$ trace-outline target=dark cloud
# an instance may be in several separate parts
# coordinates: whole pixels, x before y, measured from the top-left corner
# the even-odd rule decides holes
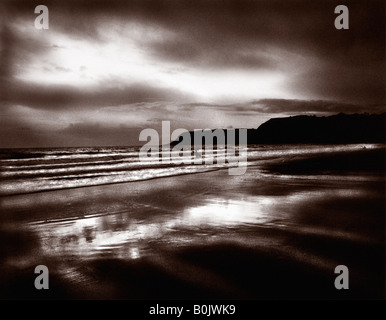
[[[314,114],[359,113],[363,113],[365,109],[369,113],[381,113],[385,111],[385,104],[369,104],[365,105],[339,102],[340,101],[316,100],[281,99],[260,99],[246,103],[232,104],[216,104],[198,103],[184,104],[179,106],[179,109],[183,111],[191,110],[195,108],[212,109],[218,110],[222,112],[238,114],[239,115],[246,115],[257,116],[260,114],[282,114],[286,115],[301,114]]]
[[[0,147],[4,148],[23,147],[34,147],[38,146],[47,145],[47,140],[50,136],[50,132],[42,130],[30,124],[25,118],[21,117],[12,117],[2,110],[0,117],[0,130],[1,142]]]
[[[24,105],[32,108],[41,109],[59,110],[61,109],[96,108],[145,102],[177,100],[183,100],[191,98],[188,95],[173,89],[158,88],[142,84],[135,84],[124,87],[120,87],[118,82],[116,86],[111,82],[108,86],[85,88],[79,88],[71,86],[53,85],[39,85],[22,82],[13,82],[7,86],[7,99],[8,103]]]
[[[14,55],[17,54],[17,50],[15,50],[17,39],[12,29],[8,26],[6,14],[4,7],[0,5],[0,103],[4,102],[5,99],[7,99],[7,87],[8,87],[14,72],[14,62],[15,60]]]
[[[12,64],[10,63],[12,55],[11,47],[12,49],[13,47],[14,37],[13,38],[12,34],[5,23],[0,26],[1,27],[0,32],[0,41],[1,45],[0,50],[0,80],[2,84],[7,80],[8,80],[12,73]]]
[[[385,87],[386,79],[384,70],[386,66],[384,62],[375,62],[370,60],[366,62],[366,66],[357,66],[349,64],[341,64],[334,62],[315,66],[309,70],[294,76],[288,86],[292,91],[301,93],[304,95],[319,96],[319,97],[366,105],[369,104],[385,104]]]
[[[291,67],[289,71],[306,68],[299,76],[294,75],[292,90],[302,91],[325,98],[379,102],[384,102],[385,38],[385,3],[381,0],[364,1],[352,0],[338,2],[348,6],[350,15],[350,29],[337,31],[334,27],[336,1],[274,0],[253,1],[249,0],[180,1],[166,0],[129,1],[119,0],[100,1],[84,0],[55,1],[48,0],[44,3],[50,8],[51,25],[74,37],[85,37],[89,39],[102,40],[97,27],[104,21],[114,21],[118,24],[123,21],[132,21],[168,30],[172,33],[172,37],[159,40],[143,40],[143,45],[148,49],[148,53],[160,59],[181,63],[198,68],[245,68],[270,69]],[[30,0],[6,0],[4,3],[10,15],[29,15],[32,23],[34,16],[30,14],[37,2]],[[286,61],[286,51],[294,55],[313,57],[314,65],[292,66],[292,60]],[[14,41],[3,34],[3,41]],[[28,44],[25,43],[17,48],[23,47],[28,50]],[[279,52],[280,62],[273,56]]]
[[[184,36],[181,36],[175,39],[167,39],[155,41],[147,44],[147,48],[150,54],[159,59],[181,63],[189,67],[212,69],[275,69],[277,64],[275,60],[256,51],[248,50],[241,48],[231,48],[224,45],[220,45],[216,46],[209,42],[201,41],[195,41]]]
[[[9,91],[8,93],[9,88],[13,86],[14,78],[21,70],[23,65],[28,64],[34,57],[42,55],[48,48],[48,44],[42,39],[31,39],[19,31],[13,28],[9,21],[12,21],[12,16],[4,8],[0,7],[0,11],[3,9],[2,15],[0,12],[0,94],[0,101],[4,101],[6,94],[8,98]]]
[[[96,26],[103,21],[111,19],[121,19],[127,21],[136,21],[168,29],[180,35],[178,42],[183,38],[188,43],[218,46],[232,46],[236,49],[249,42],[260,44],[264,48],[272,44],[289,49],[302,51],[306,49],[321,55],[328,53],[333,56],[337,54],[345,57],[350,48],[358,44],[379,58],[384,60],[384,1],[380,0],[363,1],[353,0],[339,2],[348,5],[350,12],[350,29],[340,32],[335,29],[333,23],[335,18],[334,9],[337,4],[334,0],[315,1],[293,0],[215,0],[211,1],[201,0],[192,1],[160,0],[109,0],[104,1],[86,0],[52,1],[46,0],[46,4],[54,13],[55,23],[65,27],[68,33],[94,36],[98,34]],[[38,2],[30,0],[5,0],[6,4],[12,11],[27,14]],[[359,57],[353,56],[351,60],[360,61]]]
[[[141,145],[138,139],[140,131],[146,127],[151,127],[161,132],[161,122],[168,119],[171,123],[172,130],[182,127],[191,130],[199,128],[216,128],[233,125],[228,122],[235,123],[233,119],[248,119],[249,124],[238,121],[236,127],[256,128],[270,118],[302,114],[311,114],[324,115],[335,114],[339,112],[348,113],[362,113],[364,109],[371,113],[382,113],[385,109],[385,105],[370,105],[366,106],[328,101],[318,100],[314,101],[278,99],[262,99],[247,103],[223,105],[219,104],[197,103],[175,105],[171,112],[167,103],[138,103],[131,105],[128,112],[136,112],[140,110],[141,114],[149,114],[153,116],[146,120],[144,116],[142,123],[128,124],[122,122],[110,123],[101,121],[97,122],[91,118],[80,121],[75,118],[73,122],[63,126],[58,117],[59,128],[52,123],[48,126],[39,122],[42,110],[31,118],[31,110],[19,111],[19,117],[15,117],[12,106],[3,109],[0,115],[0,123],[1,147],[68,146]],[[213,122],[210,116],[219,113],[224,117],[224,122]],[[191,114],[201,114],[201,118],[192,117]],[[55,114],[54,110],[47,110],[47,113]]]
[[[361,113],[365,110],[370,113],[380,113],[385,111],[385,105],[365,105],[345,103],[335,101],[315,100],[298,100],[276,99],[262,99],[260,100],[254,101],[249,105],[256,108],[259,112],[268,113],[298,114],[307,113],[327,113],[331,114],[340,113]],[[247,105],[246,109],[251,110]]]
[[[90,41],[97,41],[102,46],[112,40],[106,38],[100,27],[105,22],[125,27],[125,22],[131,22],[160,31],[160,37],[145,37],[135,40],[144,53],[155,63],[171,62],[169,72],[182,73],[186,70],[205,71],[241,70],[282,72],[287,78],[286,89],[295,96],[303,96],[305,100],[271,99],[262,99],[247,103],[220,104],[216,103],[188,103],[196,100],[189,95],[172,88],[167,88],[161,83],[157,86],[148,83],[124,84],[118,79],[102,79],[92,87],[80,88],[75,86],[45,85],[18,80],[17,76],[32,58],[43,56],[46,50],[59,50],[61,43],[46,43],[44,37],[31,39],[13,26],[21,19],[33,25],[35,17],[34,8],[41,3],[33,0],[1,0],[0,8],[0,103],[9,107],[21,105],[34,109],[55,110],[96,109],[107,106],[137,104],[133,109],[143,108],[159,120],[164,112],[165,117],[183,118],[182,113],[194,110],[214,110],[228,114],[250,116],[285,114],[356,112],[381,113],[385,106],[385,2],[381,0],[345,0],[338,2],[334,0],[313,1],[301,0],[185,0],[66,0],[47,0],[43,3],[50,8],[50,30],[64,32],[68,37]],[[94,144],[126,144],[126,134],[137,136],[137,128],[113,127],[106,123],[97,123],[92,119],[86,123],[74,122],[65,129],[53,131],[35,126],[20,116],[9,113],[7,118],[2,116],[0,132],[7,144],[17,146],[49,145]],[[334,26],[334,8],[339,4],[348,5],[350,17],[350,30],[336,30]],[[176,101],[177,108],[169,109],[162,104],[157,108],[150,104],[162,101]],[[66,66],[60,65],[60,60],[49,72],[67,72]],[[206,112],[198,113],[194,116],[205,118]],[[308,100],[311,96],[319,100]]]
[[[29,123],[28,119],[2,116],[0,119],[0,127],[1,143],[0,147],[5,148],[26,148],[40,146],[51,147],[60,146],[64,147],[79,146],[101,146],[124,145],[137,145],[141,144],[138,139],[141,128],[137,128],[123,125],[113,126],[107,124],[91,122],[81,123],[74,123],[69,125],[63,129],[55,129],[38,126]]]

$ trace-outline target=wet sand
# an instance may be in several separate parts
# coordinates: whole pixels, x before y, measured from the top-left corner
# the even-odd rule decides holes
[[[294,299],[298,298],[315,299],[384,299],[385,241],[385,201],[384,166],[384,154],[363,151],[358,155],[348,154],[339,160],[323,157],[274,162],[264,166],[248,167],[245,175],[229,176],[226,170],[137,182],[1,197],[0,244],[0,299],[201,299]],[[34,286],[34,267],[41,264],[46,265],[50,272],[50,290],[36,290]],[[350,273],[350,290],[337,290],[334,286],[336,265],[347,265]]]

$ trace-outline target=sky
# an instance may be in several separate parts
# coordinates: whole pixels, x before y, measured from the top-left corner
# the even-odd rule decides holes
[[[380,113],[385,111],[385,1],[277,0],[205,0],[188,1],[182,0],[74,0],[62,1],[0,0],[0,147],[51,147],[129,145],[140,145],[139,134],[143,129],[153,128],[161,132],[161,121],[169,121],[172,129],[183,128],[188,130],[211,128],[254,128],[271,118],[307,114],[323,116],[339,113]],[[336,6],[344,4],[349,8],[349,30],[337,30],[334,25]],[[41,3],[49,8],[49,29],[36,29],[34,8]]]

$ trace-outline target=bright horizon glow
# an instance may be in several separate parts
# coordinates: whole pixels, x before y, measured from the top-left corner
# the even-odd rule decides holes
[[[194,97],[194,101],[217,102],[229,102],[267,97],[276,98],[296,98],[284,88],[288,80],[286,75],[279,71],[236,70],[232,69],[216,70],[205,70],[189,68],[178,62],[168,62],[158,59],[147,52],[144,47],[149,40],[161,40],[171,36],[167,30],[157,29],[135,23],[128,22],[115,24],[102,23],[98,28],[101,39],[96,40],[72,38],[70,34],[65,34],[50,28],[42,40],[40,33],[20,22],[14,25],[18,31],[37,41],[44,41],[47,48],[42,55],[32,57],[28,64],[23,66],[17,76],[19,80],[42,85],[58,85],[73,86],[79,88],[86,88],[121,86],[128,86],[140,83],[156,87],[184,92]]]

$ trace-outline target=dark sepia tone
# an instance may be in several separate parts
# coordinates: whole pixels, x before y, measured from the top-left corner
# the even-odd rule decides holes
[[[0,9],[0,299],[195,299],[259,299],[282,298],[383,299],[385,291],[385,1],[332,1],[242,0],[212,1],[118,0],[20,1],[1,0]],[[228,134],[246,128],[247,146],[229,157],[230,147],[214,142],[198,147],[192,133],[196,129],[222,129]],[[48,28],[37,28],[35,8],[39,4],[48,7]],[[49,289],[37,286],[35,267],[46,266],[49,273]],[[337,5],[345,5],[348,10],[348,28],[336,29]],[[337,266],[347,266],[349,288],[339,287]],[[157,146],[152,157],[142,159],[139,155],[150,138]],[[231,175],[232,158],[246,170]],[[187,152],[182,157],[176,148],[184,138]],[[185,134],[172,136],[177,128],[185,128]]]

